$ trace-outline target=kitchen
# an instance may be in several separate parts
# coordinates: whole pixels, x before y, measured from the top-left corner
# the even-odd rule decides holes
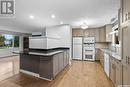
[[[39,1],[34,0],[31,5],[30,0],[26,1],[14,1],[12,0],[8,2],[0,0],[0,7],[2,7],[2,4],[7,3],[6,5],[11,4],[12,8],[5,8],[9,10],[0,9],[0,55],[0,87],[80,87],[78,86],[85,87],[130,87],[130,66],[129,41],[130,7],[130,0],[95,0],[89,0],[63,1],[56,0],[56,2],[39,0]],[[75,6],[78,5],[79,7]]]

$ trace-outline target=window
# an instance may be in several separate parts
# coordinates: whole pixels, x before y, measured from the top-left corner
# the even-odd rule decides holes
[[[1,49],[8,48],[13,48],[17,47],[18,49],[19,45],[19,36],[12,35],[6,34],[0,34],[0,47]]]

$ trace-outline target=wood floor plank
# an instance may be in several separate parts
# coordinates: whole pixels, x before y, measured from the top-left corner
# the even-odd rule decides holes
[[[104,72],[102,67],[101,67],[100,63],[96,62],[80,61],[73,61],[72,65],[64,70],[64,71],[57,76],[55,80],[51,81],[52,82],[47,81],[37,78],[27,75],[21,73],[17,75],[16,75],[13,77],[0,82],[0,87],[114,87],[112,83],[106,76]]]

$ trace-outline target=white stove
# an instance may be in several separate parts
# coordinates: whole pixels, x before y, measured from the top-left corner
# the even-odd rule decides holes
[[[95,38],[93,37],[84,37],[84,41],[82,42],[84,42],[83,49],[83,60],[95,61]]]

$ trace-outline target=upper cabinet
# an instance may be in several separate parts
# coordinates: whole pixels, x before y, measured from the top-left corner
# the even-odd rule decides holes
[[[97,42],[106,42],[106,39],[105,41],[106,37],[106,32],[104,31],[106,31],[104,27],[103,27],[99,29],[99,41]],[[96,37],[95,36],[95,38],[96,38]]]
[[[121,7],[122,5],[122,12],[123,16],[122,14],[123,19],[122,17],[123,20],[122,21],[123,23],[129,20],[130,20],[130,0],[121,0],[122,2]]]
[[[74,29],[72,32],[73,36],[83,36],[84,34],[84,30],[80,29]]]
[[[80,29],[73,29],[73,34],[72,32],[73,36],[80,36],[91,37],[95,37],[96,42],[112,42],[112,36],[110,34],[112,31],[112,25],[108,24],[108,25],[102,27],[90,29],[84,29],[86,30]]]
[[[113,25],[109,24],[107,25],[106,26],[106,42],[112,42],[112,35],[110,34],[112,31],[112,26]]]

